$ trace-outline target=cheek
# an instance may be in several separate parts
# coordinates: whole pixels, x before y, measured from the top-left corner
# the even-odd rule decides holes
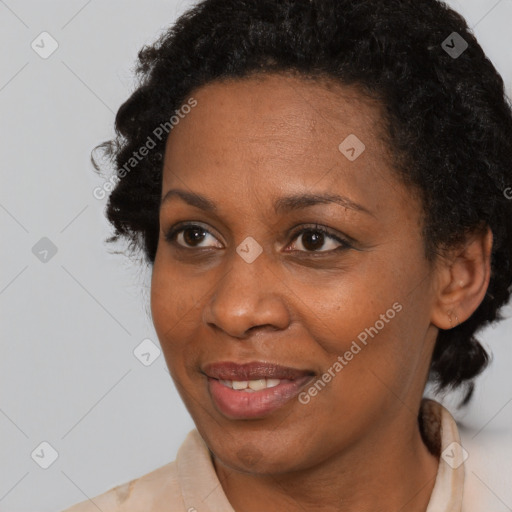
[[[392,273],[386,270],[382,265],[369,263],[354,272],[338,275],[320,288],[307,287],[296,291],[296,295],[301,296],[303,304],[302,309],[305,316],[303,323],[310,326],[313,336],[327,353],[340,353],[349,349],[351,342],[358,339],[363,343],[369,336],[368,331],[376,335],[375,328],[380,333],[385,334],[393,330],[393,325],[402,308],[403,286],[394,279],[387,279]]]
[[[343,376],[332,380],[335,388],[339,386],[350,389],[370,390],[374,385],[380,387],[376,375],[382,375],[392,385],[403,380],[409,369],[407,365],[407,340],[412,340],[406,309],[401,302],[391,300],[348,306],[332,313],[329,324],[321,323],[311,328],[318,347],[322,351],[323,371],[328,373]]]
[[[342,392],[341,388],[358,389],[358,393],[389,393],[381,379],[394,391],[401,393],[412,379],[422,376],[415,373],[426,355],[424,344],[429,322],[429,283],[427,269],[422,259],[410,258],[407,263],[403,258],[387,256],[383,259],[369,261],[359,272],[339,278],[321,291],[303,293],[301,297],[308,297],[308,310],[316,312],[308,318],[309,331],[316,344],[316,352],[323,362],[324,371],[335,374],[337,378],[332,378],[332,388]],[[347,401],[351,398],[342,393]]]
[[[166,358],[171,353],[176,356],[185,345],[181,340],[185,340],[184,332],[191,329],[193,325],[197,325],[197,310],[200,293],[194,286],[187,285],[183,277],[178,276],[171,266],[165,267],[157,253],[153,270],[151,282],[151,304],[152,320]],[[170,356],[168,362],[173,361]]]

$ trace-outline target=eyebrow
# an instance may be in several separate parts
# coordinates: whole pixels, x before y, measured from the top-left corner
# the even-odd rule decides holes
[[[309,193],[307,194],[299,194],[288,196],[278,198],[274,203],[274,212],[277,214],[301,209],[320,204],[327,204],[334,203],[346,208],[365,213],[374,216],[371,212],[361,205],[344,196],[328,193],[318,194]],[[181,189],[170,189],[163,197],[161,201],[160,207],[173,198],[179,198],[190,205],[208,212],[218,212],[217,205],[210,199],[197,193],[191,192]]]

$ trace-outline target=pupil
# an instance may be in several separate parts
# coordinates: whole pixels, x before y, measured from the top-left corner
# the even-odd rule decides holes
[[[309,250],[313,250],[317,249],[322,246],[324,241],[324,237],[323,233],[316,232],[312,231],[309,231],[303,234],[303,244],[305,248]]]
[[[204,238],[205,232],[199,228],[189,228],[184,231],[184,239],[186,243],[190,245],[194,245],[195,242],[201,242],[202,238]],[[192,232],[193,236],[189,236]]]

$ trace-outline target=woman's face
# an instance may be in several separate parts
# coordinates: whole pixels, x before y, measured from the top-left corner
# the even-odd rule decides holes
[[[153,319],[171,375],[197,427],[215,455],[231,468],[258,473],[286,472],[310,467],[356,446],[367,448],[414,423],[426,380],[436,331],[430,321],[435,295],[435,274],[425,257],[420,202],[396,177],[390,163],[393,148],[386,148],[380,138],[380,107],[363,99],[354,88],[323,84],[289,76],[271,76],[205,85],[192,94],[198,103],[173,129],[166,145],[160,218],[160,237],[152,275],[151,302]],[[252,392],[232,388],[214,378],[239,381],[252,380]],[[280,373],[272,364],[293,368],[296,372]],[[235,365],[259,363],[244,369]]]

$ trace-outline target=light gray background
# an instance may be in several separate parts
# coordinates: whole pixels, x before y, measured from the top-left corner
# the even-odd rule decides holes
[[[104,241],[110,231],[103,217],[104,200],[94,199],[92,190],[103,183],[89,164],[89,153],[95,145],[113,135],[114,113],[134,88],[132,70],[138,50],[174,21],[193,2],[97,0],[38,1],[0,0],[1,73],[0,78],[1,131],[0,136],[2,184],[0,195],[0,219],[2,231],[2,258],[0,280],[1,336],[0,383],[0,512],[57,511],[146,473],[174,459],[176,451],[193,424],[172,383],[162,355],[145,367],[132,352],[147,337],[158,344],[149,315],[149,273],[120,255],[110,255]],[[468,427],[467,439],[475,439],[497,462],[488,474],[476,476],[496,498],[496,511],[512,509],[511,487],[500,476],[511,474],[512,430],[512,345],[510,341],[511,319],[481,335],[495,359],[491,369],[477,380],[478,388],[473,404],[463,415],[452,408],[454,415]],[[506,81],[508,91],[512,90],[512,0],[463,0],[448,2],[466,17],[483,47]],[[43,60],[30,46],[43,30],[51,34],[60,47],[48,58]],[[31,250],[42,237],[50,238],[58,252],[44,263]],[[58,459],[47,469],[42,469],[31,456],[42,463],[51,451],[37,447],[45,440],[58,452]],[[454,396],[445,401],[452,405]]]

